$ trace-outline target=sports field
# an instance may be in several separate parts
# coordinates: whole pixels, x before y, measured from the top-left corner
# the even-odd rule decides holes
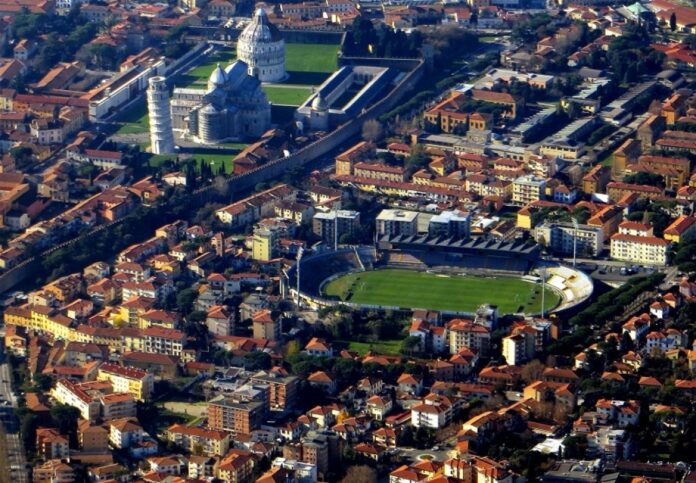
[[[532,313],[541,311],[541,289],[540,285],[511,277],[483,277],[448,275],[447,276],[415,271],[390,269],[351,273],[330,282],[323,288],[324,295],[337,296],[343,300],[359,304],[393,306],[405,308],[414,308],[473,312],[483,303],[497,305],[501,314],[523,312]],[[547,288],[545,299],[545,309],[550,310],[560,302],[559,295]]]

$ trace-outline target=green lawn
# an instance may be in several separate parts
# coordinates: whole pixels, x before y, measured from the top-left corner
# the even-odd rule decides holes
[[[329,75],[337,70],[337,56],[340,45],[334,44],[302,44],[288,43],[286,46],[286,70],[289,75],[288,83],[294,84],[313,85],[320,85]]]
[[[337,55],[340,45],[332,44],[286,44],[286,69],[289,74],[288,84],[317,85],[324,81],[329,75],[337,69]],[[210,56],[202,63],[176,79],[175,83],[177,87],[203,87],[218,63],[225,67],[234,61],[237,53],[232,49],[221,49]]]
[[[286,46],[286,71],[313,72],[324,72],[329,73],[334,72],[337,68],[337,56],[340,45],[336,44],[308,44],[288,43]]]
[[[290,86],[284,87],[276,85],[274,86],[266,85],[262,87],[266,93],[268,98],[271,103],[276,104],[298,106],[304,102],[308,98],[311,93],[311,88],[299,86]]]
[[[324,294],[331,296],[338,296],[343,300],[361,304],[394,306],[406,308],[415,308],[474,312],[480,305],[486,303],[497,305],[501,314],[523,312],[533,313],[541,311],[541,286],[516,278],[496,277],[446,276],[414,271],[389,269],[348,274],[328,283],[324,288]],[[546,311],[560,303],[559,296],[549,288],[546,292]]]
[[[199,170],[202,163],[208,163],[213,168],[213,172],[217,172],[221,164],[224,164],[226,173],[232,173],[234,164],[233,161],[235,154],[229,153],[223,153],[213,150],[200,150],[202,151],[191,153],[186,153],[182,156],[190,157],[196,161],[196,168]],[[176,155],[152,155],[149,160],[149,165],[153,167],[159,167],[169,160],[176,161]],[[240,144],[239,146],[245,146]]]
[[[149,132],[149,118],[146,103],[140,103],[122,114],[117,122],[123,123],[117,131],[116,134],[128,135],[133,134],[140,134]]]
[[[205,62],[197,66],[175,80],[176,87],[202,87],[206,84],[208,79],[219,62],[223,68],[233,62],[236,57],[235,51],[231,49],[223,49],[217,51],[212,55],[206,58]]]
[[[402,340],[397,339],[395,340],[387,340],[376,342],[368,342],[348,341],[348,350],[356,352],[362,356],[368,352],[373,351],[383,355],[399,355],[402,342]]]

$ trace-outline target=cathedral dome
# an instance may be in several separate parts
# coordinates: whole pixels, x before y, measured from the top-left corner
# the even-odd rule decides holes
[[[209,78],[209,83],[208,81],[209,86],[221,87],[225,84],[226,78],[225,73],[220,64],[218,62],[217,66],[211,74]]]

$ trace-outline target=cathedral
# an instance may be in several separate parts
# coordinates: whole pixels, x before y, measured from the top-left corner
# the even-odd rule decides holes
[[[250,68],[246,62],[238,60],[223,69],[219,64],[209,77],[207,89],[181,88],[174,89],[171,107],[173,128],[191,137],[196,141],[204,143],[218,143],[228,140],[239,140],[244,138],[261,136],[271,125],[271,105],[261,87],[261,81],[249,74]]]
[[[228,140],[237,140],[253,137],[259,137],[271,126],[271,106],[261,87],[261,82],[276,82],[286,78],[285,63],[285,44],[279,31],[269,20],[264,9],[258,9],[249,25],[241,33],[237,43],[237,61],[223,69],[219,64],[208,80],[207,90],[192,88],[175,88],[171,103],[172,127],[197,142],[206,143],[218,143]]]

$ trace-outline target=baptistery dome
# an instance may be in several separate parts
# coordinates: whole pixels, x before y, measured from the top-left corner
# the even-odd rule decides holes
[[[283,38],[276,26],[271,23],[264,9],[258,8],[252,21],[242,32],[237,43],[237,58],[249,65],[249,74],[257,78],[262,82],[277,82],[286,78],[285,63],[285,46]]]

